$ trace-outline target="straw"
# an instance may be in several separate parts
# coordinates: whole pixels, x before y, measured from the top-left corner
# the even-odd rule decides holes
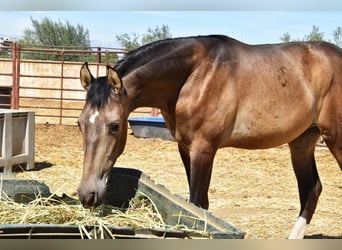
[[[96,209],[90,209],[84,208],[81,204],[71,205],[60,199],[55,195],[51,195],[48,197],[43,197],[39,195],[33,200],[27,204],[18,203],[13,200],[4,193],[0,202],[0,224],[55,224],[78,225],[81,236],[89,238],[105,238],[105,234],[114,239],[109,226],[120,227],[131,227],[136,230],[141,229],[161,229],[172,228],[175,230],[181,230],[198,234],[198,230],[194,230],[186,227],[185,225],[179,224],[172,226],[166,224],[153,201],[148,197],[144,195],[136,199],[131,200],[128,208],[124,210],[109,206],[102,206]],[[92,233],[87,231],[86,226],[97,226],[98,230]]]

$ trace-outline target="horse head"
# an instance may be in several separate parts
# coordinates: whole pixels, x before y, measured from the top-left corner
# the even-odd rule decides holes
[[[121,78],[113,67],[107,67],[107,75],[103,77],[94,78],[89,69],[86,62],[82,67],[80,73],[80,78],[83,88],[87,90],[86,102],[80,115],[78,123],[80,129],[83,135],[84,151],[84,158],[82,178],[78,188],[78,192],[79,198],[83,205],[87,207],[100,205],[106,190],[107,179],[116,160],[120,156],[124,149],[126,143],[127,131],[127,115],[124,104],[126,97]]]

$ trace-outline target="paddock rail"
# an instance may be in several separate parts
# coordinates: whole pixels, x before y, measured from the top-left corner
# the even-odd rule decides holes
[[[36,122],[49,124],[74,125],[83,106],[86,93],[79,83],[79,72],[80,68],[85,61],[89,61],[89,66],[96,77],[105,74],[107,65],[113,65],[125,55],[126,51],[122,49],[108,48],[96,48],[86,49],[71,47],[64,48],[50,47],[37,47],[21,46],[14,42],[6,46],[0,46],[0,108],[6,108],[35,111]],[[155,109],[148,108],[136,110],[133,116],[150,114],[154,116],[158,115]]]

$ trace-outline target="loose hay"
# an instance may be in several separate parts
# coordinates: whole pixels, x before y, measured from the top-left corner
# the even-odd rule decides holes
[[[131,200],[127,209],[121,209],[110,206],[101,206],[95,209],[84,208],[79,202],[73,205],[69,204],[56,195],[52,195],[49,197],[38,197],[34,200],[26,204],[17,202],[2,193],[0,197],[0,224],[55,224],[78,225],[82,238],[84,233],[89,238],[97,237],[96,234],[91,234],[86,228],[86,226],[98,226],[101,233],[100,238],[104,238],[104,231],[114,239],[108,226],[117,227],[130,227],[136,230],[146,229],[161,230],[181,230],[189,234],[205,237],[209,237],[208,232],[189,228],[181,223],[174,225],[168,225],[164,222],[162,217],[154,203],[146,196],[142,194],[137,198]]]
[[[0,223],[5,224],[58,224],[81,225],[112,225],[121,227],[126,226],[137,228],[161,227],[165,225],[156,212],[152,205],[145,202],[140,202],[138,205],[131,202],[129,207],[126,211],[111,207],[101,207],[97,209],[90,209],[84,208],[81,204],[71,205],[59,199],[55,199],[53,195],[49,197],[38,197],[27,204],[18,203],[7,197],[0,201]],[[104,211],[106,212],[104,216]]]

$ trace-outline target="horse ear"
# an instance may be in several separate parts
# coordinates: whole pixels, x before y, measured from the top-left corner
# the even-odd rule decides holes
[[[88,63],[86,61],[81,68],[80,73],[80,77],[81,83],[84,89],[87,90],[89,89],[89,87],[94,80],[94,78],[91,73],[88,67]]]
[[[108,81],[110,85],[115,91],[117,94],[121,91],[122,87],[122,80],[117,71],[111,67],[109,65],[107,68],[107,75]]]

